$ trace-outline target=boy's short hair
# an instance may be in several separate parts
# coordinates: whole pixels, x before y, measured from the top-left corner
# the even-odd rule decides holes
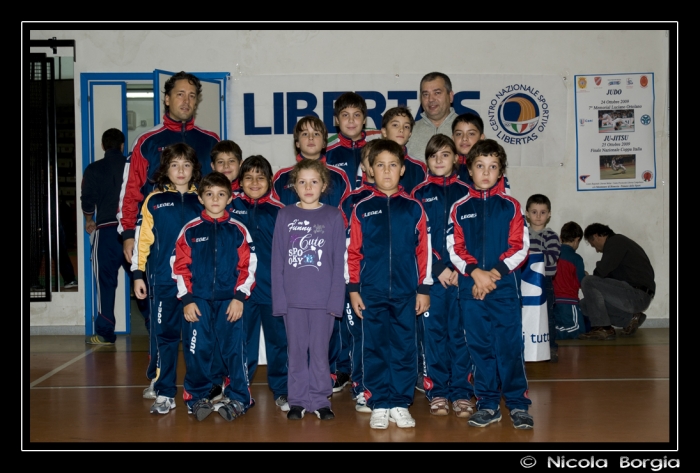
[[[386,139],[377,139],[372,141],[375,143],[368,153],[368,159],[370,166],[373,166],[376,157],[383,152],[389,152],[399,158],[401,165],[404,165],[405,154],[402,146],[392,140]]]
[[[562,242],[572,242],[579,238],[583,238],[583,231],[581,227],[575,221],[571,221],[564,224],[561,229],[560,234],[560,238]]]
[[[190,186],[198,184],[202,178],[201,169],[201,164],[197,157],[196,151],[190,146],[183,142],[170,145],[164,148],[161,154],[160,165],[154,176],[154,180],[158,189],[164,191],[166,185],[171,184],[170,178],[168,176],[168,169],[171,161],[181,158],[191,163],[193,168],[191,180],[188,184]]]
[[[362,113],[364,119],[367,115],[367,105],[365,99],[355,92],[346,92],[339,96],[334,103],[334,117],[338,119],[340,112],[349,107],[358,108]]]
[[[298,153],[300,151],[296,144],[299,140],[299,138],[304,129],[310,127],[322,134],[323,140],[323,146],[322,153],[326,147],[328,136],[328,131],[323,121],[317,117],[312,115],[308,115],[301,118],[295,125],[293,133],[295,145]]]
[[[474,125],[478,130],[480,134],[484,134],[484,127],[483,120],[477,115],[473,113],[464,113],[455,118],[452,124],[452,133],[454,134],[456,128],[459,123],[465,123]]]
[[[415,120],[409,108],[405,106],[398,106],[390,109],[385,112],[382,118],[381,128],[386,128],[392,119],[397,116],[405,116],[409,118],[410,125],[412,131],[415,124]]]
[[[594,235],[605,236],[605,237],[614,235],[615,233],[609,226],[599,223],[594,223],[589,225],[588,225],[584,231],[584,236],[585,240],[589,241]]]
[[[542,204],[546,205],[549,212],[551,212],[551,204],[550,199],[546,196],[542,194],[532,194],[528,199],[526,203],[526,212],[532,204]]]
[[[432,136],[428,142],[426,146],[425,153],[425,157],[426,163],[430,156],[438,152],[441,148],[447,147],[451,149],[454,154],[458,154],[454,141],[448,136],[440,133]]]
[[[229,140],[222,140],[217,143],[212,149],[210,154],[212,163],[214,163],[217,157],[221,153],[229,153],[233,155],[237,160],[240,163],[242,159],[242,151],[239,145],[233,141]]]
[[[101,143],[105,151],[114,149],[118,150],[122,147],[120,146],[125,143],[125,137],[122,131],[116,128],[110,128],[104,132],[101,138]]]
[[[366,144],[361,149],[361,162],[365,160],[376,143],[377,139],[376,139],[366,142]]]
[[[499,143],[492,139],[483,139],[485,140],[480,140],[472,146],[466,157],[466,164],[469,170],[478,156],[496,156],[499,160],[501,174],[505,174],[505,170],[507,166],[507,156],[505,150]]]
[[[307,169],[314,170],[318,172],[322,182],[326,187],[324,191],[322,191],[321,196],[327,194],[331,187],[331,183],[330,172],[324,163],[320,160],[302,159],[296,163],[290,172],[288,182],[294,187],[296,184],[300,172]]]
[[[242,181],[247,172],[257,171],[263,175],[268,182],[268,187],[272,187],[272,180],[273,174],[271,166],[268,160],[261,155],[251,155],[245,159],[241,165],[239,173],[239,181]]]
[[[439,72],[432,72],[423,76],[420,82],[420,89],[423,83],[432,81],[438,78],[442,78],[444,82],[447,93],[448,95],[452,90],[452,86],[450,78],[446,74]]]
[[[201,178],[197,191],[200,198],[204,193],[205,191],[213,187],[220,187],[226,189],[229,198],[232,195],[231,184],[227,176],[219,172],[214,171]]]

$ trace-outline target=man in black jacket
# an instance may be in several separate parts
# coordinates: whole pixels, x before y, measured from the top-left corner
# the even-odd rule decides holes
[[[578,339],[589,340],[613,340],[617,337],[613,326],[622,327],[621,336],[632,336],[647,318],[643,311],[648,308],[655,294],[654,271],[647,255],[637,243],[623,235],[617,234],[607,226],[596,222],[588,226],[584,232],[584,239],[602,255],[592,275],[588,275],[582,280],[581,287],[584,297],[580,303],[583,313],[589,317],[591,322],[591,331],[580,335]]]

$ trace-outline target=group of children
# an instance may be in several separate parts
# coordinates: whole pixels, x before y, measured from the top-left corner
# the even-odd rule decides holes
[[[370,428],[385,429],[392,422],[403,428],[416,426],[410,410],[419,370],[432,415],[447,415],[450,409],[473,426],[482,427],[501,420],[500,401],[504,396],[515,429],[533,428],[524,367],[519,272],[531,248],[545,252],[548,302],[576,308],[582,263],[575,253],[583,232],[573,221],[563,227],[561,256],[558,236],[545,227],[551,212],[548,198],[532,196],[526,207],[529,229],[518,201],[509,195],[506,153],[498,143],[484,138],[482,120],[474,114],[461,115],[452,123],[453,137],[437,134],[428,143],[423,161],[405,153],[415,121],[407,107],[396,107],[385,112],[380,130],[364,131],[367,109],[364,98],[349,91],[335,100],[334,117],[340,133],[329,140],[325,124],[313,115],[302,118],[295,127],[296,164],[279,170],[273,177],[269,161],[256,154],[244,160],[239,146],[228,140],[219,142],[210,153],[214,172],[201,177],[201,166],[193,149],[181,142],[163,149],[155,190],[144,201],[138,223],[132,264],[137,298],[152,296],[158,349],[157,397],[150,412],[166,414],[175,407],[177,354],[181,333],[186,365],[183,400],[200,422],[214,411],[231,421],[255,405],[248,386],[257,365],[260,327],[264,329],[269,386],[288,419],[301,419],[309,411],[324,420],[335,418],[329,399],[351,381],[357,411],[370,413]],[[562,320],[573,316],[562,309]],[[551,278],[557,272],[567,277]]]

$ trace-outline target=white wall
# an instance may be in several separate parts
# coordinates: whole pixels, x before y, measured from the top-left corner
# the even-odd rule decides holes
[[[421,74],[437,70],[445,73],[556,74],[564,78],[568,89],[567,104],[566,151],[559,167],[513,167],[508,170],[513,195],[523,203],[532,193],[544,193],[551,199],[553,215],[549,226],[557,231],[566,221],[575,220],[583,227],[594,222],[608,223],[615,232],[624,234],[639,242],[649,255],[656,272],[657,294],[647,313],[649,327],[668,323],[671,292],[669,281],[675,254],[669,254],[669,241],[676,238],[676,228],[670,229],[670,199],[676,199],[676,177],[669,174],[670,157],[668,132],[662,125],[668,123],[669,38],[666,31],[605,30],[577,31],[491,31],[485,30],[443,31],[411,31],[257,31],[139,31],[39,30],[30,32],[30,39],[72,39],[76,41],[75,84],[77,157],[81,157],[79,76],[81,72],[152,72],[155,68],[176,71],[229,71],[234,77],[282,74],[359,73]],[[654,72],[655,78],[657,188],[652,190],[576,192],[576,166],[573,79],[574,74],[617,73],[624,72]],[[65,294],[52,304],[31,304],[31,326],[81,326],[85,323],[83,284],[78,293]],[[599,258],[591,248],[583,244],[579,250],[590,273]],[[79,275],[83,273],[84,258],[79,258]],[[79,237],[78,255],[83,255],[82,241]],[[78,175],[75,182],[80,183],[83,175]]]

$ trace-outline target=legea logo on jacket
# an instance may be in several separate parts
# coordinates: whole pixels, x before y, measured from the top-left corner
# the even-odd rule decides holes
[[[197,238],[192,238],[191,242],[195,243],[207,241],[210,238],[208,237],[195,237]]]
[[[463,220],[469,218],[474,218],[478,215],[476,213],[472,213],[470,214],[466,214],[462,216],[461,216],[460,220]]]
[[[422,199],[423,202],[426,203],[434,201],[435,201],[439,198],[436,196],[428,198],[426,198]]]
[[[367,212],[363,214],[363,218],[366,218],[373,215],[380,214],[382,213],[382,210],[377,210],[373,211]]]
[[[154,205],[153,209],[156,210],[162,207],[170,207],[174,206],[174,203],[172,202],[165,202],[167,203],[163,203],[155,205]]]

